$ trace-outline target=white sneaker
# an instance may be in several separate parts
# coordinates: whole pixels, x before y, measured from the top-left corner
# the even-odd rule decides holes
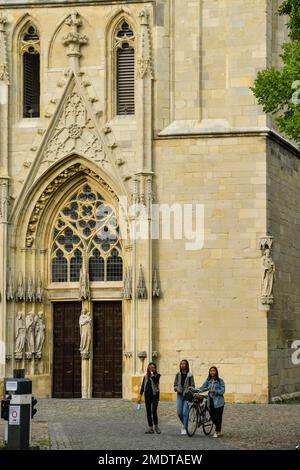
[[[216,431],[213,436],[213,438],[218,438],[218,435]]]
[[[186,430],[182,425],[181,431],[181,435],[186,435],[187,434]]]

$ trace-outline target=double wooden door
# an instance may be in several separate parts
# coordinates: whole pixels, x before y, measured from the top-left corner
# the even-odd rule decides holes
[[[79,319],[81,311],[81,302],[60,302],[54,304],[54,340],[53,363],[53,398],[81,398],[81,356],[79,351],[80,341]]]
[[[118,301],[93,302],[93,352],[91,356],[93,367],[93,376],[92,391],[93,397],[117,398],[122,397],[122,303]],[[60,302],[54,304],[54,343],[53,366],[53,398],[81,398],[81,358],[79,350],[80,342],[79,320],[82,304],[78,302]]]
[[[110,302],[93,302],[94,345],[93,350],[93,396],[99,398],[122,398],[122,304],[118,301],[112,301]]]

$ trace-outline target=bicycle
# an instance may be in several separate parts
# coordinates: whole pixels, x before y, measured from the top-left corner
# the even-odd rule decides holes
[[[195,434],[197,427],[202,426],[203,432],[207,436],[211,434],[213,428],[213,424],[208,406],[208,401],[207,396],[192,393],[191,402],[189,409],[187,430],[187,434],[190,438]]]

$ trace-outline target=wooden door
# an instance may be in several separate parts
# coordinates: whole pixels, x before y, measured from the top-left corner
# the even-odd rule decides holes
[[[122,398],[122,303],[118,301],[106,301],[102,302],[93,302],[93,328],[94,332],[93,363],[93,396],[99,398]]]
[[[81,356],[79,351],[80,343],[79,319],[81,311],[81,302],[60,302],[54,304],[54,343],[53,366],[53,398],[81,398]]]

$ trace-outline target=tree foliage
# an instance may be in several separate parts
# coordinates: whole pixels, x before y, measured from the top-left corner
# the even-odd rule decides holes
[[[288,15],[289,19],[287,24],[290,41],[283,44],[281,56],[284,66],[280,69],[270,68],[258,72],[257,77],[254,83],[254,87],[251,88],[259,103],[263,108],[264,112],[276,115],[276,122],[280,131],[293,140],[300,144],[300,0],[285,0],[281,5],[278,11],[278,15]]]

